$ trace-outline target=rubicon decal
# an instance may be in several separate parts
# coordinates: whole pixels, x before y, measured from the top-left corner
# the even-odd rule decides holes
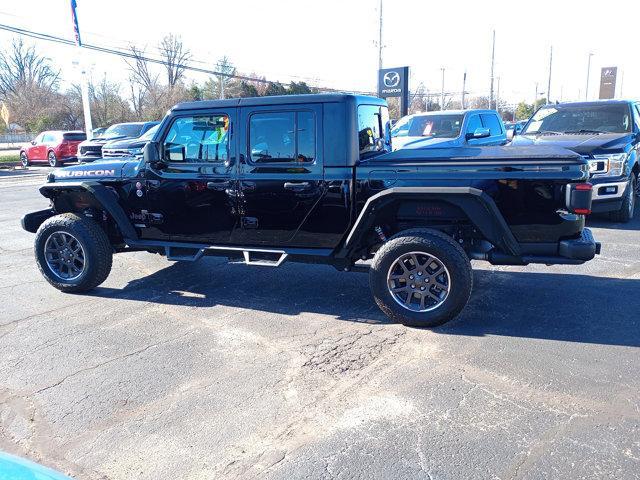
[[[105,169],[103,170],[88,170],[66,171],[62,170],[55,173],[56,178],[67,177],[82,177],[105,176],[115,176],[115,169]]]

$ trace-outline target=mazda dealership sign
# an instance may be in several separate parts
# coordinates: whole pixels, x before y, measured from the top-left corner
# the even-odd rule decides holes
[[[378,94],[381,98],[394,97],[403,97],[408,94],[408,85],[409,67],[401,67],[397,68],[379,69]]]

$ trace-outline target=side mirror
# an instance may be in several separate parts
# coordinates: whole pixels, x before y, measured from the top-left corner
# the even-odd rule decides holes
[[[506,136],[507,140],[512,140],[516,133],[515,129],[509,129],[508,131],[507,129]]]
[[[36,141],[34,140],[33,139],[30,143],[32,144],[30,145],[36,145]]]
[[[477,128],[474,132],[470,133],[472,132],[466,134],[466,139],[469,140],[476,139],[480,139],[490,137],[491,133],[490,134],[490,129],[486,128]]]
[[[143,158],[146,163],[151,164],[158,164],[161,160],[159,145],[157,142],[149,141],[143,148]]]

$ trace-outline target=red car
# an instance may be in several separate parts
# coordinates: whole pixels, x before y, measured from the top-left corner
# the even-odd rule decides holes
[[[41,162],[48,162],[50,166],[56,167],[67,161],[76,161],[78,146],[82,141],[86,140],[86,134],[81,131],[45,131],[40,134],[27,146],[22,148],[20,152],[21,163],[25,167],[32,163]]]

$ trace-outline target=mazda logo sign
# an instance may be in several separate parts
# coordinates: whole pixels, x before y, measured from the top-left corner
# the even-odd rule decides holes
[[[400,74],[397,72],[392,71],[386,73],[383,78],[384,85],[389,88],[397,87],[400,82]]]

